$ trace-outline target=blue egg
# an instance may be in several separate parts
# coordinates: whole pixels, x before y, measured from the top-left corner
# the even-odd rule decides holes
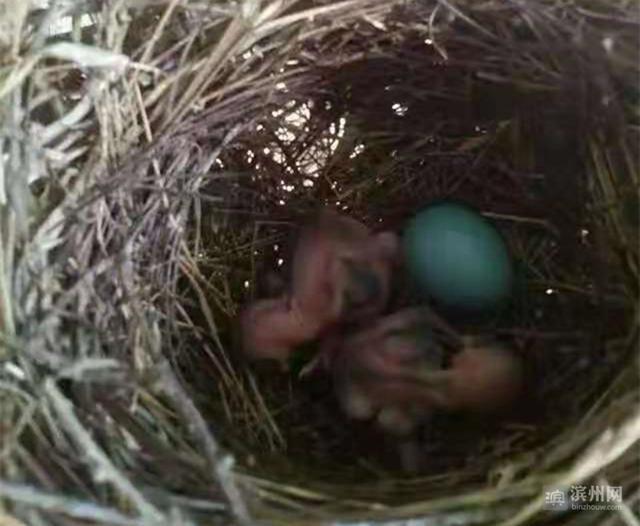
[[[407,269],[422,294],[447,310],[464,313],[481,313],[495,310],[504,305],[511,295],[514,277],[513,264],[504,239],[492,224],[469,206],[452,201],[441,201],[425,208],[409,222],[403,237],[403,250]]]

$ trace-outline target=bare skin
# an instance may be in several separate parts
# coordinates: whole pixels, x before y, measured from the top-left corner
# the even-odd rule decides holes
[[[426,308],[404,310],[382,319],[373,327],[348,338],[343,343],[333,343],[327,354],[326,366],[333,370],[339,399],[346,414],[357,419],[377,418],[378,425],[386,430],[400,434],[409,434],[435,410],[460,411],[483,413],[499,412],[513,404],[522,390],[523,374],[521,361],[511,352],[494,344],[478,344],[469,339],[459,337],[446,324]],[[438,323],[452,341],[463,348],[452,359],[450,368],[442,370],[440,350],[434,338],[422,337],[415,330]]]
[[[524,376],[522,362],[513,353],[502,347],[495,345],[468,345],[452,358],[451,367],[445,371],[416,376],[415,379],[425,386],[429,386],[434,394],[434,402],[440,407],[447,410],[460,410],[479,413],[492,413],[504,410],[513,404],[520,394],[523,386]]]
[[[287,297],[283,296],[279,298],[259,300],[252,303],[244,309],[240,317],[240,325],[244,351],[249,358],[256,359],[271,359],[284,362],[288,357],[294,347],[314,337],[322,327],[316,323],[314,318],[306,317],[293,310]]]
[[[329,211],[323,211],[314,225],[306,228],[301,236],[294,258],[292,284],[292,304],[306,316],[329,322],[342,318],[346,321],[355,321],[379,313],[387,303],[390,294],[391,266],[399,249],[396,236],[389,232],[373,235],[365,225],[351,218]]]
[[[339,399],[344,410],[350,416],[357,419],[368,419],[375,416],[379,427],[396,434],[403,435],[411,433],[419,423],[430,416],[434,408],[432,389],[414,380],[415,371],[438,371],[441,367],[442,353],[425,321],[423,309],[407,309],[381,319],[372,327],[348,338],[328,351],[326,364],[333,372]]]
[[[389,232],[373,235],[365,225],[355,220],[330,211],[322,211],[318,217],[317,221],[303,230],[294,255],[291,289],[289,294],[279,298],[259,300],[249,305],[242,313],[240,319],[244,351],[250,358],[286,360],[294,347],[316,338],[323,332],[340,323],[365,319],[378,314],[385,307],[390,293],[391,267],[396,257],[398,244],[396,236]]]

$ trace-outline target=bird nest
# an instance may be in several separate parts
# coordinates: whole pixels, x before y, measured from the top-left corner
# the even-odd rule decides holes
[[[319,524],[414,519],[420,524],[633,524],[639,489],[635,462],[640,431],[637,390],[638,206],[638,13],[633,3],[622,0],[507,2],[490,0],[206,2],[113,1],[0,6],[2,161],[0,165],[0,386],[2,426],[0,522],[12,524],[253,524]],[[239,308],[252,298],[267,295],[275,275],[286,275],[298,226],[320,204],[361,220],[375,230],[397,230],[425,203],[445,197],[468,202],[493,221],[504,235],[518,268],[515,301],[506,313],[481,328],[507,341],[523,358],[528,374],[525,400],[515,413],[496,420],[440,416],[418,438],[425,460],[418,474],[402,471],[396,441],[342,417],[327,379],[300,380],[265,364],[245,364],[232,337]],[[584,513],[545,510],[545,492],[587,485],[622,486],[622,501]]]

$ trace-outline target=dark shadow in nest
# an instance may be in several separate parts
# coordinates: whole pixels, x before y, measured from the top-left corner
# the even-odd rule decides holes
[[[518,280],[511,308],[483,327],[519,351],[526,361],[530,379],[523,402],[513,413],[496,421],[441,415],[419,436],[426,455],[425,476],[464,469],[466,480],[482,481],[498,457],[533,448],[577,419],[611,377],[621,360],[614,345],[604,346],[624,334],[629,308],[623,285],[602,232],[590,219],[581,133],[590,122],[591,86],[574,77],[552,90],[535,90],[483,79],[475,67],[471,50],[449,48],[447,61],[435,47],[416,36],[386,54],[336,67],[316,67],[317,81],[302,92],[288,93],[286,84],[278,88],[254,130],[239,137],[217,162],[225,176],[208,186],[212,196],[225,195],[226,210],[211,206],[203,211],[202,271],[217,292],[209,299],[219,332],[232,362],[243,364],[231,335],[237,308],[253,297],[269,295],[278,279],[285,280],[295,234],[304,215],[323,204],[363,220],[374,229],[400,229],[408,217],[435,198],[450,197],[469,203],[492,219],[507,239],[516,263]],[[265,440],[259,428],[268,424],[249,419],[224,396],[221,404],[213,395],[200,401],[214,422],[230,421],[217,431],[254,471],[267,464],[270,477],[279,472],[294,484],[302,466],[315,473],[314,479],[360,480],[363,474],[383,477],[399,470],[396,442],[340,415],[328,378],[302,382],[266,364],[250,365],[265,406],[283,436],[278,440]],[[199,392],[211,392],[219,370],[209,352],[191,357],[189,376]],[[221,391],[233,389],[217,379]]]

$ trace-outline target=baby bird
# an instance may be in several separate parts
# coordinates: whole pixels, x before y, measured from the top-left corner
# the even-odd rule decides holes
[[[421,378],[425,386],[431,385],[434,403],[439,407],[446,410],[479,413],[493,413],[505,410],[512,406],[522,392],[524,383],[524,373],[522,361],[511,351],[495,343],[485,344],[475,343],[471,340],[465,344],[462,350],[453,356],[450,368],[434,374],[428,373]]]
[[[410,434],[419,424],[429,418],[434,408],[431,386],[425,387],[415,378],[438,371],[442,366],[442,349],[437,343],[428,321],[429,317],[424,309],[412,308],[403,310],[381,319],[371,328],[349,337],[341,344],[337,344],[326,354],[328,361],[326,365],[333,371],[339,401],[345,413],[355,419],[370,419],[375,417],[377,425],[385,431],[402,436]]]
[[[320,320],[322,326],[340,320],[349,322],[365,319],[379,314],[386,304],[390,293],[391,269],[400,248],[396,235],[388,231],[373,235],[363,223],[349,217],[324,209],[319,215],[316,222],[303,230],[294,256],[291,294],[293,307],[307,316]]]
[[[248,305],[240,315],[240,328],[243,350],[246,356],[252,359],[271,359],[285,363],[293,348],[312,338],[320,331],[321,327],[315,319],[303,316],[292,308],[288,297],[283,296],[278,298],[258,300]]]
[[[245,308],[240,317],[244,352],[250,357],[257,359],[267,358],[285,361],[296,346],[316,338],[324,331],[340,323],[346,323],[377,315],[386,305],[390,293],[391,267],[397,257],[398,247],[397,237],[391,231],[373,235],[364,224],[337,213],[325,210],[321,212],[315,222],[303,229],[294,253],[291,284],[289,293],[283,297],[256,301]]]
[[[474,343],[473,339],[461,337],[426,307],[404,310],[382,319],[372,328],[347,338],[342,344],[335,344],[327,354],[330,358],[327,364],[333,370],[339,401],[345,413],[355,419],[369,419],[375,416],[377,425],[385,430],[401,435],[409,434],[436,410],[488,413],[499,412],[513,405],[523,388],[523,363],[512,353],[499,345]],[[463,347],[452,357],[450,368],[442,369],[443,353],[438,341],[444,340],[454,346]],[[436,339],[433,327],[444,331]]]

